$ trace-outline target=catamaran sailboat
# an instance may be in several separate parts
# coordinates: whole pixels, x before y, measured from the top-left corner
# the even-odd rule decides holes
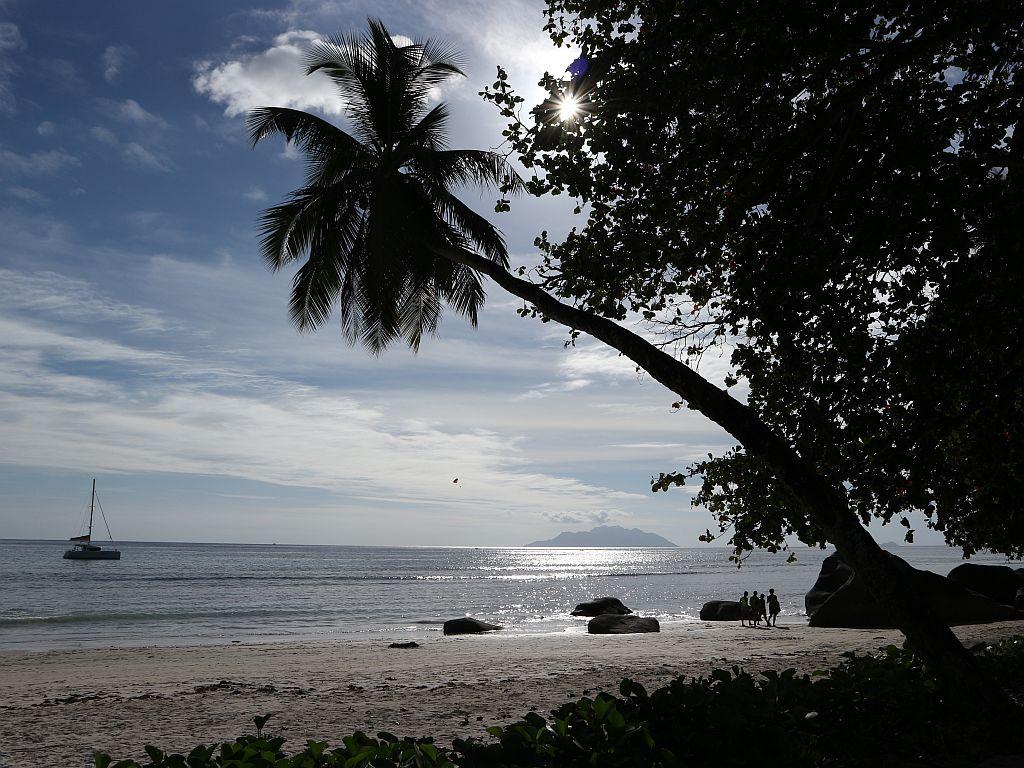
[[[74,543],[73,548],[65,551],[62,559],[97,560],[119,560],[122,554],[116,549],[104,549],[97,545],[93,544],[91,540],[93,524],[93,517],[96,504],[96,482],[93,478],[89,509],[89,525],[87,534],[80,536],[73,537],[69,540]],[[106,520],[101,505],[100,510],[106,527]],[[109,526],[107,526],[108,536],[110,535]]]

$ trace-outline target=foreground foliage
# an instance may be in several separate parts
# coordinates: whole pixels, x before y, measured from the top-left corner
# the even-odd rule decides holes
[[[611,766],[625,768],[691,766],[744,766],[749,765],[827,767],[906,765],[960,766],[1008,748],[1024,751],[1021,734],[1008,734],[1005,745],[988,743],[963,722],[942,685],[910,650],[890,645],[878,654],[861,656],[849,652],[835,668],[809,676],[790,670],[753,675],[737,667],[690,680],[679,678],[650,694],[636,682],[623,679],[617,696],[606,693],[564,704],[547,718],[532,712],[514,724],[487,729],[495,741],[456,740],[450,749],[436,746],[431,739],[403,738],[381,732],[376,739],[358,731],[333,749],[323,742],[309,741],[303,750],[287,756],[282,738],[261,735],[267,718],[256,718],[259,733],[217,746],[198,746],[187,755],[166,754],[151,746],[145,748],[150,762],[113,761],[109,755],[97,753],[96,768],[414,768],[525,768]],[[1018,696],[1024,694],[1024,636],[973,649],[980,664]]]

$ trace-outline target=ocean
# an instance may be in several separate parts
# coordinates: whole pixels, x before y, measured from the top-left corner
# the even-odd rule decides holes
[[[121,561],[69,561],[61,558],[65,542],[0,540],[0,649],[19,650],[361,639],[415,640],[435,636],[444,620],[468,614],[503,625],[507,634],[586,632],[586,620],[567,615],[578,602],[605,595],[618,597],[639,614],[655,616],[664,624],[697,621],[700,605],[711,599],[737,599],[743,590],[776,590],[782,600],[781,622],[804,622],[803,597],[814,581],[827,551],[797,548],[797,563],[786,564],[786,554],[753,553],[739,569],[728,561],[729,550],[714,548],[638,549],[441,548],[150,543],[123,543]],[[915,546],[894,549],[914,566],[945,574],[962,561],[959,552],[948,548]],[[1005,558],[982,554],[971,561],[1000,564]]]

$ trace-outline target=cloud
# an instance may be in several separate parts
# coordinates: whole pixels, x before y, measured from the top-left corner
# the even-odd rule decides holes
[[[94,126],[89,131],[92,138],[101,143],[111,147],[120,148],[121,159],[128,165],[139,169],[163,173],[169,172],[174,169],[174,164],[169,158],[147,147],[136,141],[132,141],[122,144],[117,135],[111,130],[103,126]]]
[[[637,380],[636,364],[607,347],[583,343],[569,348],[560,366],[563,373],[571,380],[585,380],[597,377],[615,380]]]
[[[0,150],[0,169],[5,169],[13,173],[30,175],[41,174],[54,174],[66,168],[80,166],[78,158],[60,149],[55,150],[39,151],[25,155],[9,150]]]
[[[49,121],[42,121],[37,127],[37,133],[41,136],[53,136],[56,132],[56,127],[54,123]]]
[[[252,186],[243,193],[243,197],[252,201],[261,202],[267,200],[267,194],[263,189],[257,186]]]
[[[106,82],[111,83],[115,82],[132,49],[126,45],[111,45],[106,48],[101,57],[101,63],[103,68],[104,78]]]
[[[147,110],[133,99],[128,99],[118,102],[104,99],[100,102],[116,117],[124,122],[142,126],[155,126],[164,128],[168,125],[163,119]]]
[[[16,51],[24,49],[26,45],[18,27],[13,23],[5,22],[0,24],[0,54]]]
[[[196,92],[223,106],[228,117],[237,116],[256,106],[278,106],[317,111],[327,114],[339,114],[343,108],[332,82],[322,74],[304,75],[304,59],[306,51],[313,42],[322,38],[319,33],[308,30],[290,30],[274,38],[272,47],[255,53],[250,53],[218,63],[207,61],[196,63],[193,85]]]
[[[0,23],[0,113],[13,114],[16,110],[16,100],[11,83],[11,77],[17,69],[10,59],[11,55],[27,47],[18,27],[14,24],[9,22]]]
[[[173,327],[161,313],[112,299],[101,294],[87,281],[67,277],[51,271],[42,271],[27,273],[0,267],[0,304],[9,311],[25,310],[33,315],[41,313],[59,320],[97,321],[114,321],[121,327],[140,332],[166,331]]]
[[[671,449],[687,447],[687,444],[681,443],[625,443],[623,444],[613,444],[608,447],[632,450],[652,450],[663,451],[667,449]]]
[[[533,388],[522,394],[515,397],[516,401],[524,401],[540,399],[561,392],[569,392],[579,390],[588,386],[593,382],[589,379],[579,378],[573,378],[557,383],[545,383]]]
[[[46,200],[45,196],[37,191],[26,187],[17,186],[8,188],[7,192],[12,196],[24,202],[33,203],[40,203]]]
[[[582,524],[592,525],[604,523],[621,518],[620,514],[615,513],[604,510],[591,510],[593,511],[547,512],[542,513],[542,517],[552,522],[575,525]]]
[[[166,158],[156,154],[137,142],[129,142],[122,147],[121,154],[123,159],[130,165],[146,170],[161,172],[170,172],[173,168],[172,163]]]
[[[102,126],[95,126],[90,129],[90,135],[96,140],[110,146],[117,146],[119,142],[118,138],[114,132],[107,128]]]

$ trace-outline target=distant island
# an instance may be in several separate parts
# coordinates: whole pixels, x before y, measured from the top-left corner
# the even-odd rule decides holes
[[[563,532],[551,539],[533,542],[527,545],[531,547],[677,547],[677,545],[657,534],[643,531],[637,528],[627,529],[620,526],[598,526],[589,531]]]

